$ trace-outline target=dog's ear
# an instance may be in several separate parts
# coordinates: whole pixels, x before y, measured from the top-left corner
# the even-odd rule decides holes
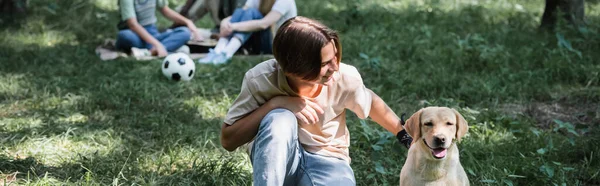
[[[412,143],[415,143],[421,137],[420,120],[423,109],[420,109],[420,110],[416,112],[407,120],[405,126],[404,124],[404,128],[407,132],[413,139]]]
[[[457,128],[456,133],[456,137],[457,141],[461,141],[459,140],[467,133],[469,126],[468,128],[468,123],[464,118],[457,110],[453,109],[452,110],[454,111],[456,118],[457,123],[456,126]]]

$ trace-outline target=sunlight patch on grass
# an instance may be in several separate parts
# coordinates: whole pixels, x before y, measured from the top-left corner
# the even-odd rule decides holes
[[[460,112],[467,121],[473,121],[469,125],[469,130],[466,136],[469,141],[473,141],[482,145],[488,145],[508,143],[512,143],[516,137],[511,128],[507,128],[503,125],[503,121],[496,118],[490,118],[491,116],[485,115],[491,113],[490,109],[482,109],[476,110],[469,108],[462,108],[457,110]]]
[[[19,117],[17,118],[4,118],[0,119],[0,127],[2,127],[4,132],[16,132],[27,129],[37,128],[43,125],[43,121],[39,118],[33,117]]]
[[[494,127],[494,122],[485,121],[480,123],[473,124],[469,126],[469,133],[466,135],[470,138],[469,140],[477,141],[478,143],[489,144],[495,144],[510,143],[516,138],[513,133],[514,132],[509,131],[504,128],[499,129],[498,127]]]
[[[227,112],[230,105],[233,101],[231,97],[225,95],[219,99],[207,99],[201,96],[196,96],[184,101],[185,106],[192,108],[197,108],[197,110],[203,118],[222,118]]]
[[[93,4],[97,7],[105,10],[114,11],[118,10],[118,7],[116,2],[115,1],[99,0],[93,0]]]
[[[42,28],[32,29],[26,29],[27,31],[12,32],[6,31],[0,34],[5,39],[3,39],[5,43],[13,47],[21,47],[21,49],[25,49],[23,47],[37,46],[41,48],[45,48],[54,47],[61,44],[78,45],[75,34],[62,30],[54,30],[45,28],[43,25]],[[32,31],[34,30],[41,30],[38,32]]]
[[[171,174],[178,171],[183,171],[192,169],[197,169],[207,165],[216,166],[212,168],[222,169],[224,157],[223,150],[218,150],[218,148],[199,148],[196,146],[179,146],[175,145],[163,151],[145,156],[139,157],[137,167],[141,170],[156,172],[160,174]],[[245,161],[238,161],[232,162],[235,168],[236,169],[251,172],[252,168],[248,156],[244,153],[232,153],[233,157],[228,157],[239,160],[247,160]]]
[[[76,128],[70,128],[62,134],[47,137],[31,138],[26,137],[22,140],[5,143],[5,149],[3,153],[5,153],[10,157],[18,157],[21,159],[28,157],[32,157],[36,159],[41,163],[48,166],[58,166],[62,164],[75,162],[86,156],[101,155],[107,154],[112,150],[123,145],[120,138],[115,138],[110,131],[79,132],[80,130]]]
[[[75,113],[65,117],[61,117],[58,119],[56,120],[59,122],[75,124],[78,123],[84,123],[88,121],[88,116],[83,115],[79,113]]]
[[[0,104],[0,118],[5,118],[14,117],[12,116],[20,117],[27,113],[28,112],[28,108],[25,108],[25,106],[17,101],[18,102],[14,102],[11,104]]]
[[[27,185],[46,186],[57,185],[61,185],[65,184],[65,182],[61,180],[59,180],[55,178],[47,172],[42,175],[37,175],[33,172],[28,172],[27,174],[27,178],[32,178],[32,180],[26,180],[24,181],[26,182],[22,183],[17,182],[16,184],[18,185],[22,184]]]
[[[324,7],[329,10],[333,12],[338,12],[342,11],[343,7],[344,8],[343,6],[339,6],[339,5],[332,2],[324,2],[323,8]]]
[[[538,12],[540,5],[544,3],[543,1],[526,1],[528,2],[513,0],[509,1],[505,0],[501,1],[458,1],[454,0],[450,1],[438,1],[422,0],[400,1],[377,0],[373,1],[369,1],[362,4],[364,7],[373,6],[380,6],[389,9],[398,11],[402,11],[413,10],[414,8],[423,9],[429,12],[436,10],[442,10],[445,12],[452,11],[456,11],[462,9],[466,7],[475,6],[480,6],[484,7],[489,10],[501,11],[506,12]],[[334,7],[340,7],[335,5],[331,5]]]
[[[47,110],[52,109],[60,108],[64,109],[68,108],[72,108],[81,103],[87,102],[88,100],[87,96],[78,95],[70,93],[65,94],[67,95],[62,96],[50,95],[46,95],[49,97],[41,97],[27,100],[29,103],[30,107],[34,108]]]
[[[94,120],[101,122],[105,122],[114,120],[114,116],[104,111],[98,110],[97,110],[92,114],[89,116]]]
[[[596,17],[600,15],[600,3],[586,3],[585,11],[585,15],[588,19],[592,17],[593,17],[597,20],[598,18]],[[588,23],[590,23],[589,20]]]
[[[465,137],[468,141],[472,141],[472,143],[476,143],[483,146],[489,146],[506,143],[511,143],[517,138],[514,133],[516,130],[509,127],[508,129],[503,123],[501,123],[505,121],[498,118],[490,118],[489,114],[492,112],[491,109],[483,108],[485,109],[473,109],[468,107],[464,107],[456,110],[468,121],[470,121],[469,126],[468,132]],[[448,104],[458,104],[451,99]]]
[[[31,86],[25,79],[28,78],[23,74],[19,74],[8,73],[4,74],[0,74],[0,96],[8,96],[6,97],[20,96],[26,92]]]
[[[152,173],[152,175],[146,176],[146,179],[136,181],[141,183],[150,182],[150,183],[161,182],[169,183],[196,180],[212,182],[221,182],[225,183],[232,182],[236,184],[224,184],[227,185],[240,185],[240,183],[245,182],[244,179],[249,177],[252,171],[252,168],[244,146],[232,153],[226,152],[221,148],[217,138],[216,140],[207,130],[204,134],[199,134],[193,141],[198,143],[189,144],[183,141],[177,141],[158,151],[141,154],[132,166],[137,166],[137,169]],[[229,176],[235,176],[236,178]]]

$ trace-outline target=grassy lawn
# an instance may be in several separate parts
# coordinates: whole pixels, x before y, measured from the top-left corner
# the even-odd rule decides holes
[[[320,20],[340,32],[344,51],[342,61],[358,67],[367,86],[377,93],[398,113],[410,114],[425,106],[446,106],[458,109],[469,122],[470,131],[459,145],[461,161],[473,185],[600,185],[600,33],[600,2],[587,1],[586,15],[589,26],[585,29],[573,29],[562,21],[554,32],[537,31],[544,4],[542,0],[525,1],[511,0],[490,1],[390,0],[297,0],[299,14]],[[251,185],[252,168],[244,150],[228,152],[219,145],[220,126],[229,106],[238,94],[244,72],[267,57],[236,57],[228,64],[219,66],[197,65],[197,74],[191,82],[170,82],[159,73],[161,60],[143,61],[122,58],[112,61],[102,61],[94,54],[94,48],[107,38],[115,38],[118,13],[115,0],[74,0],[68,1],[39,0],[30,2],[28,17],[0,17],[0,159],[0,185]],[[352,136],[350,152],[358,185],[397,185],[401,168],[408,152],[397,143],[394,137],[370,120],[361,120],[351,114],[347,119]],[[208,17],[196,23],[201,27],[212,27]],[[165,27],[170,24],[162,17],[158,27]],[[184,0],[171,0],[170,6],[181,4]]]

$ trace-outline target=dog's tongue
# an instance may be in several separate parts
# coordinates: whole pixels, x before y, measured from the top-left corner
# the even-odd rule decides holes
[[[447,150],[448,149],[443,149],[443,148],[441,149],[434,149],[432,153],[433,153],[434,156],[438,158],[442,158],[446,156]]]

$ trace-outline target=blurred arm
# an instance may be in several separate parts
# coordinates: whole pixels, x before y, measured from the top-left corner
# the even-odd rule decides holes
[[[180,14],[171,9],[167,6],[160,8],[160,11],[163,15],[177,24],[186,25],[189,29],[194,39],[202,40],[204,38],[202,38],[198,35],[198,31],[197,28],[193,22]]]
[[[232,23],[231,22],[231,27],[233,31],[246,32],[250,32],[263,30],[276,23],[282,16],[283,15],[276,11],[270,11],[266,16],[259,20],[251,20],[242,22]]]

